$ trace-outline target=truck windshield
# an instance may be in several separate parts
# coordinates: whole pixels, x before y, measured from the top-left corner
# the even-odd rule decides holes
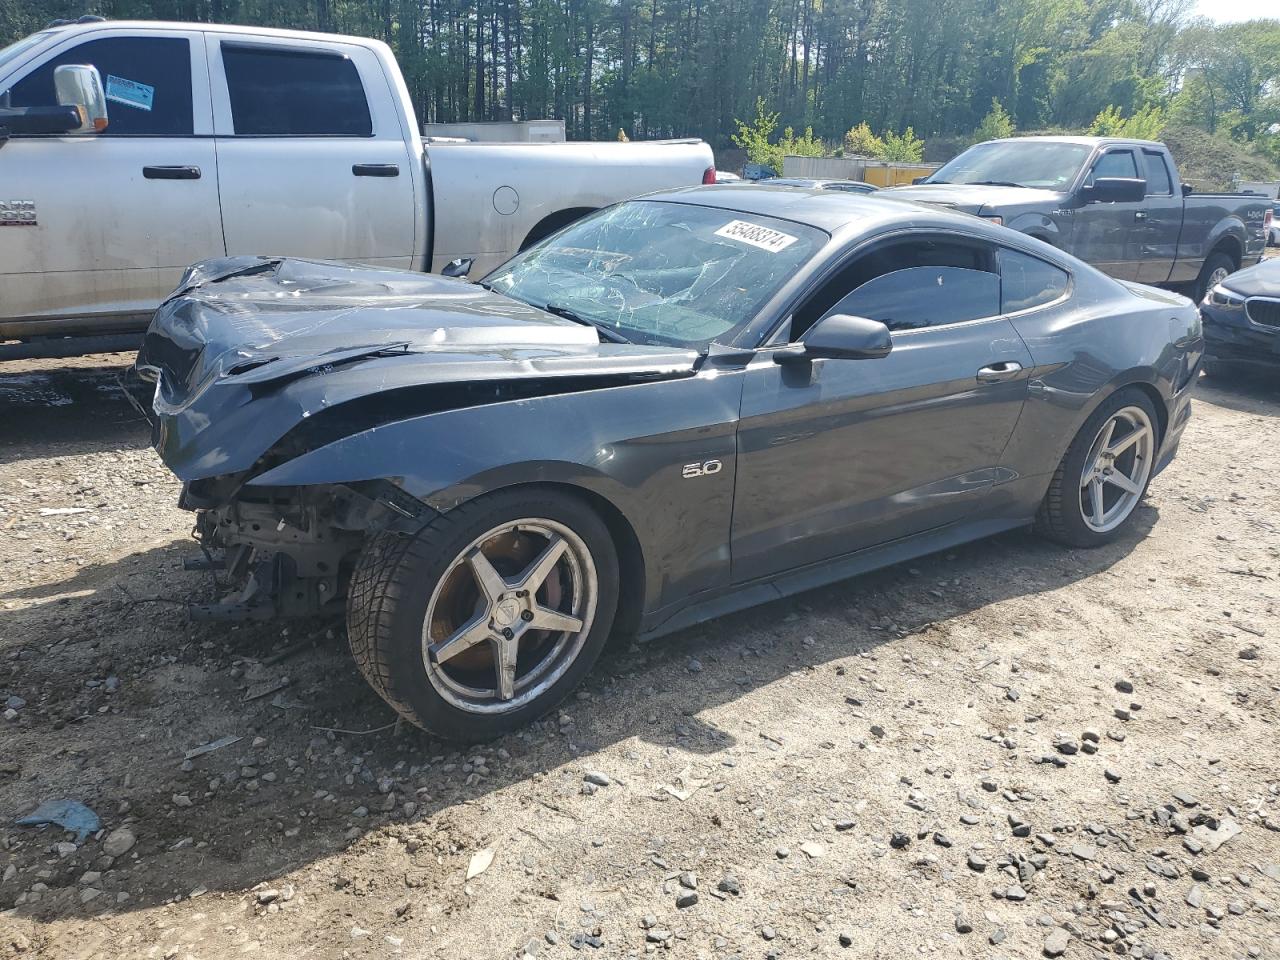
[[[557,314],[577,318],[603,328],[607,338],[704,350],[712,340],[726,341],[753,319],[763,305],[829,239],[826,233],[809,226],[750,213],[673,202],[630,201],[587,217],[514,258],[482,281],[490,289]]]
[[[975,145],[948,162],[925,182],[933,183],[1013,185],[1058,190],[1067,188],[1075,179],[1093,148],[1084,144],[1026,140],[1022,141],[993,141]]]

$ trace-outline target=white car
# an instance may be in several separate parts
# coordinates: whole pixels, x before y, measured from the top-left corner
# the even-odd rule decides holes
[[[699,140],[627,143],[424,143],[403,77],[388,45],[372,39],[260,28],[156,22],[108,22],[90,18],[38,32],[0,51],[0,339],[30,342],[0,349],[0,356],[62,355],[106,348],[101,336],[91,342],[46,339],[140,331],[190,263],[241,254],[283,255],[420,270],[486,271],[587,212],[641,193],[715,180],[711,149]]]

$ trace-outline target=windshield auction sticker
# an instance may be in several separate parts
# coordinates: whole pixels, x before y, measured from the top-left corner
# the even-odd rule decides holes
[[[734,220],[715,231],[715,235],[741,242],[774,253],[780,252],[795,242],[799,238],[763,226],[740,220]]]
[[[155,87],[108,74],[105,91],[106,99],[149,112],[152,110]]]

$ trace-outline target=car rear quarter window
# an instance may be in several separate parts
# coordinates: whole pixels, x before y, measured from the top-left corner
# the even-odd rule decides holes
[[[997,255],[1001,278],[1001,309],[1004,314],[1033,308],[1055,301],[1064,294],[1070,281],[1070,276],[1066,271],[1039,258],[1006,248],[1000,248]]]
[[[332,136],[365,137],[372,136],[372,121],[366,97],[355,63],[343,55],[321,51],[289,50],[259,46],[222,43],[222,53],[235,135],[255,136]]]
[[[57,105],[53,71],[60,65],[93,65],[98,69],[106,93],[109,123],[105,132],[90,136],[183,136],[193,134],[193,113],[190,45],[187,39],[179,37],[108,37],[79,44],[48,60],[14,85],[10,92],[10,106],[17,107]]]

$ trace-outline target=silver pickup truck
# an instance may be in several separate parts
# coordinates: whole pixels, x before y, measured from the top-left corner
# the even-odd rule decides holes
[[[190,263],[238,254],[283,255],[422,270],[487,270],[584,213],[641,193],[714,180],[713,152],[699,140],[652,143],[424,143],[406,85],[391,50],[382,42],[356,37],[203,24],[86,21],[44,29],[0,51],[0,357],[68,355],[113,347],[122,334],[140,331]]]
[[[1159,142],[1111,138],[1054,136],[1004,139],[980,143],[963,152],[917,185],[884,191],[897,197],[942,205],[990,219],[1054,245],[1121,279],[1183,289],[1198,302],[1206,291],[1231,272],[1254,263],[1263,255],[1271,215],[1269,203],[1263,197],[1231,194],[1197,194],[1181,182],[1169,150]]]

